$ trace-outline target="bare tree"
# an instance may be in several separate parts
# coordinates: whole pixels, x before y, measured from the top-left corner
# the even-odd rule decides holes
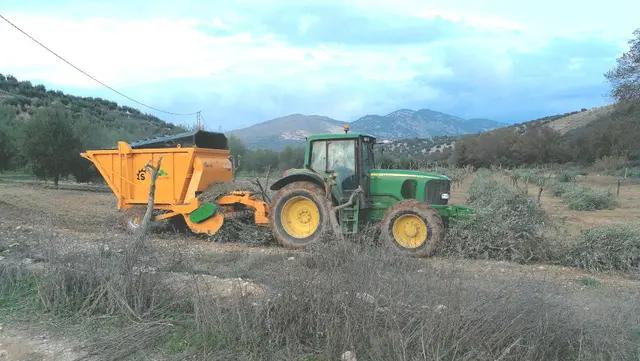
[[[634,38],[629,41],[630,49],[617,59],[617,64],[615,68],[607,72],[605,76],[613,87],[611,94],[617,101],[640,100],[640,28],[633,32]]]

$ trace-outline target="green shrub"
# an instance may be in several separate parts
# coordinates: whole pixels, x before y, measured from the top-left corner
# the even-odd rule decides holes
[[[617,203],[613,195],[608,192],[597,191],[589,188],[576,186],[577,187],[571,187],[569,190],[562,194],[563,199],[571,210],[588,211],[606,209],[612,209],[616,207]]]
[[[605,172],[614,171],[623,168],[629,164],[628,159],[624,157],[610,156],[605,156],[601,158],[596,160],[593,165],[593,169],[598,172]]]
[[[569,183],[555,182],[551,187],[550,192],[551,190],[551,195],[555,197],[561,197],[576,185]]]
[[[576,179],[577,173],[570,171],[562,171],[556,176],[556,180],[559,182],[567,183],[568,182],[574,182]]]
[[[619,177],[636,178],[640,178],[640,167],[636,166],[632,167],[628,167],[622,168],[608,173],[610,174]]]
[[[612,209],[617,206],[617,202],[614,196],[609,192],[598,191],[587,187],[577,185],[574,183],[568,183],[557,181],[551,186],[550,191],[551,195],[555,197],[561,197],[571,210],[588,211],[606,209]]]
[[[476,177],[469,190],[468,204],[476,211],[473,215],[467,218],[452,221],[447,234],[447,238],[441,252],[445,254],[470,258],[477,258],[513,261],[521,263],[550,260],[554,258],[558,251],[556,246],[549,240],[549,223],[544,211],[522,193],[500,183],[484,174],[480,174]]]
[[[604,271],[619,270],[623,271],[638,270],[640,266],[640,225],[635,225],[625,224],[596,228],[583,232],[579,237],[577,242],[569,251],[566,257],[566,263],[569,265],[583,268],[594,271]]]

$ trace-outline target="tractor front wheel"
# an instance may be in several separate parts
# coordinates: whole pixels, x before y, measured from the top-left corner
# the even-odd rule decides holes
[[[444,238],[444,225],[442,219],[436,210],[431,207],[427,203],[414,200],[406,200],[398,203],[388,209],[381,224],[381,234],[386,244],[406,255],[417,257],[427,257],[432,256]]]
[[[300,181],[291,183],[280,189],[273,198],[270,215],[270,223],[274,237],[283,246],[287,248],[302,248],[309,244],[320,240],[324,233],[330,230],[330,213],[328,204],[325,198],[325,190],[310,182]]]

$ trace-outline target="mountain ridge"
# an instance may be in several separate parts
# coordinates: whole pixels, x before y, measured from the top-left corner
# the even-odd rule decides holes
[[[231,131],[229,135],[234,136],[238,138],[251,148],[262,148],[278,150],[290,145],[302,144],[307,136],[316,133],[337,133],[342,131],[342,126],[344,123],[326,116],[316,115],[307,115],[295,113],[265,121],[243,128]]]
[[[231,131],[229,134],[238,138],[251,148],[281,149],[289,145],[300,145],[308,135],[316,133],[340,133],[343,129],[343,124],[348,123],[353,131],[370,134],[382,140],[393,140],[411,138],[429,138],[439,136],[454,136],[478,132],[495,128],[505,125],[496,121],[484,118],[475,118],[467,119],[429,109],[414,110],[405,108],[401,108],[385,115],[368,114],[351,122],[340,121],[326,116],[316,115],[308,115],[296,113],[261,122],[248,127]]]

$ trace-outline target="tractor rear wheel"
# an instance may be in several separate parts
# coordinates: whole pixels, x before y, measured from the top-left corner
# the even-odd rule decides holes
[[[391,207],[386,211],[385,216],[381,224],[381,234],[386,244],[406,255],[417,257],[427,257],[432,256],[443,240],[444,236],[444,224],[438,212],[427,203],[414,200],[404,200]]]
[[[273,198],[270,215],[270,224],[274,236],[281,245],[287,248],[302,248],[321,239],[323,235],[330,230],[330,212],[324,189],[311,182],[299,181],[288,184],[279,190]]]

